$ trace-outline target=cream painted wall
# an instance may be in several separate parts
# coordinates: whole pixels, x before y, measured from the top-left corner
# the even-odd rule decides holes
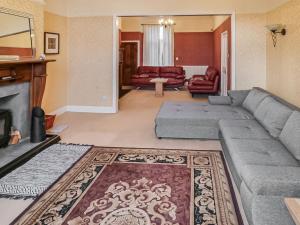
[[[47,68],[49,76],[47,78],[47,83],[44,97],[43,102],[43,107],[45,111],[49,113],[67,105],[68,105],[68,91],[69,75],[68,66],[69,62],[68,51],[69,46],[68,43],[68,18],[47,12],[45,12],[44,16],[45,20],[45,24],[44,28],[46,32],[54,32],[60,34],[60,54],[56,55],[48,55],[47,58],[56,60],[57,62],[49,63]]]
[[[238,13],[263,13],[275,8],[288,1],[286,0],[228,0],[224,1],[214,0],[188,0],[182,1],[166,0],[160,1],[162,0],[128,0],[124,1],[116,0],[72,0],[47,0],[51,6],[51,9],[72,17],[85,16],[111,16],[115,14],[118,15],[134,15],[138,16],[143,15],[186,15],[193,14],[197,15],[202,14],[214,14],[231,13],[234,11]],[[64,7],[64,3],[65,1],[68,7]]]
[[[256,86],[264,88],[266,87],[266,39],[267,31],[265,27],[266,23],[266,14],[239,14],[236,18],[236,89],[248,89]]]
[[[43,51],[43,42],[44,22],[44,5],[28,0],[0,0],[0,7],[3,7],[15,10],[32,14],[34,17],[34,23],[35,27],[36,39],[37,55],[40,55]]]
[[[212,16],[174,16],[170,17],[170,18],[174,20],[176,24],[174,27],[174,31],[177,32],[211,32],[214,27],[214,17]],[[122,17],[122,22],[121,20],[122,27],[122,31],[125,32],[142,32],[143,30],[141,24],[158,24],[159,19],[162,18],[168,19],[169,17]]]
[[[290,102],[300,107],[300,32],[300,0],[293,0],[277,9],[268,13],[267,18],[268,24],[276,24],[281,23],[286,25],[287,31],[287,36],[278,36],[278,43],[275,49],[271,39],[271,35],[268,35],[267,42],[267,89]]]
[[[214,18],[214,27],[213,29],[215,30],[217,28],[231,16],[228,15],[225,15],[221,16],[216,16],[212,17]]]
[[[0,47],[10,47],[27,48],[31,48],[31,43],[30,32],[28,31],[29,32],[17,34],[10,36],[0,38]]]
[[[113,34],[113,17],[109,16],[107,17],[87,17],[69,18],[69,70],[70,76],[68,100],[69,105],[78,106],[91,106],[112,107],[112,82],[113,78],[112,74]]]

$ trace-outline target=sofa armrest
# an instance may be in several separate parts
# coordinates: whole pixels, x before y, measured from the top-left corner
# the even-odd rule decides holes
[[[194,75],[193,74],[192,79],[196,79],[207,80],[205,75]]]
[[[300,197],[300,167],[287,167],[269,166],[251,165],[247,165],[242,168],[241,175],[242,179],[246,185],[254,194],[261,195],[286,196],[284,197]]]
[[[232,101],[231,103],[231,98],[228,96],[210,96],[209,95],[208,100],[211,105],[231,105]]]

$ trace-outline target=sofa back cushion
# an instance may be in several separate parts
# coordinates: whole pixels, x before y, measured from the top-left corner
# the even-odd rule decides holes
[[[268,95],[261,103],[255,111],[254,114],[255,117],[273,137],[278,138],[283,128],[293,111],[293,110],[284,105],[277,101],[273,98],[269,96]]]
[[[183,74],[183,67],[178,67],[172,66],[170,67],[160,67],[160,73],[162,77],[163,75],[161,74]]]
[[[269,94],[267,93],[254,88],[255,89],[252,89],[244,101],[242,105],[243,107],[253,114],[259,105]]]
[[[230,90],[232,91],[228,91],[228,95],[230,96],[232,103],[231,105],[234,106],[238,106],[242,105],[244,101],[248,95],[249,94],[249,90]]]
[[[298,111],[294,111],[289,118],[286,123],[279,137],[280,141],[284,144],[293,156],[298,160],[300,160],[300,112]]]
[[[218,74],[217,68],[216,70],[214,67],[208,67],[206,71],[206,75],[208,78],[208,80],[213,81],[214,81],[216,77]]]
[[[138,69],[137,73],[140,74],[150,74],[152,73],[159,74],[159,67],[145,66],[140,66]]]
[[[173,73],[160,73],[160,77],[165,78],[176,78],[178,75],[179,74]]]

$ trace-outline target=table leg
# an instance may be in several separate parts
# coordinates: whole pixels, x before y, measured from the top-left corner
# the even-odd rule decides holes
[[[156,91],[155,95],[158,97],[162,97],[164,95],[163,84],[164,83],[158,82],[156,84]]]

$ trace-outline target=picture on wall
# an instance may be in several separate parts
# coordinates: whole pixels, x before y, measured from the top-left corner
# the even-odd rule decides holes
[[[47,54],[59,54],[59,48],[60,38],[59,33],[55,33],[45,32],[44,35],[44,53]]]

